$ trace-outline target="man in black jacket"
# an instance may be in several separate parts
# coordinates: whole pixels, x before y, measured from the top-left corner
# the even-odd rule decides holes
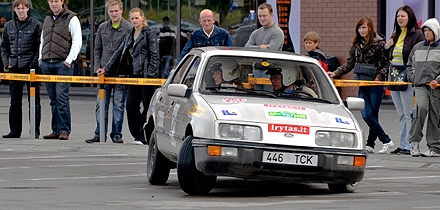
[[[10,73],[29,74],[31,69],[38,69],[38,57],[41,31],[42,27],[40,22],[29,16],[29,4],[28,0],[15,0],[12,5],[14,12],[14,18],[5,24],[4,31],[2,35],[1,51],[1,55],[5,68],[9,70]],[[9,119],[10,133],[2,136],[4,138],[20,138],[22,130],[22,103],[23,87],[26,83],[29,101],[30,89],[30,83],[21,81],[10,81],[10,90],[11,100],[9,112]],[[38,138],[40,133],[41,108],[40,101],[40,86],[37,82],[35,88],[36,93],[35,132],[35,138]]]

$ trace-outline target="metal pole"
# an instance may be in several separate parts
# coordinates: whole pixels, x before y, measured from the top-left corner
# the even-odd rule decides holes
[[[105,98],[104,79],[104,74],[100,74],[102,75],[99,75],[99,110],[100,116],[99,114],[100,124],[100,132],[99,132],[100,134],[99,139],[100,137],[100,142],[104,142],[106,141],[105,136],[105,127],[103,126],[107,126],[105,120],[104,114],[105,110],[104,104]]]
[[[30,69],[30,85],[29,98],[30,106],[29,104],[30,111],[29,109],[30,115],[30,139],[34,140],[35,138],[35,127],[36,121],[35,114],[36,110],[35,99],[35,84],[36,86],[35,79],[35,69]]]

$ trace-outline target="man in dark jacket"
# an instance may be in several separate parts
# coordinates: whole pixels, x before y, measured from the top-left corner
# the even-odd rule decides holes
[[[13,19],[7,22],[4,28],[4,32],[2,35],[1,52],[2,60],[6,69],[9,69],[9,73],[29,74],[31,69],[38,69],[38,57],[41,29],[41,23],[29,16],[29,4],[28,0],[15,0],[12,5],[14,11],[14,15]],[[22,105],[23,87],[26,83],[29,101],[30,89],[30,83],[21,81],[10,81],[10,90],[11,100],[9,112],[9,121],[10,131],[8,134],[1,136],[4,138],[20,138],[22,130]],[[41,108],[40,101],[40,87],[39,83],[36,83],[35,88],[35,117],[35,138],[38,138],[40,133]]]
[[[175,50],[176,38],[176,34],[169,26],[169,21],[170,21],[168,16],[164,16],[166,17],[162,18],[163,28],[160,30],[158,38],[159,40],[159,45],[160,67],[160,77],[164,78],[168,78],[173,61],[173,55]]]
[[[94,57],[94,65],[95,71],[99,68],[103,67],[106,64],[120,44],[124,39],[126,33],[132,29],[132,24],[128,21],[122,18],[123,9],[122,0],[110,0],[106,2],[106,7],[110,20],[103,23],[99,26],[95,40]],[[125,85],[115,84],[104,85],[105,95],[104,107],[100,108],[98,100],[95,111],[97,126],[94,133],[95,133],[93,138],[85,140],[86,143],[100,142],[100,119],[99,121],[100,111],[104,111],[104,136],[107,137],[108,115],[110,100],[112,98],[113,107],[112,112],[113,117],[112,124],[112,129],[110,135],[111,138],[114,143],[123,143],[122,134],[122,127],[124,118],[124,114],[127,91]],[[110,76],[120,76],[116,74],[109,75]]]

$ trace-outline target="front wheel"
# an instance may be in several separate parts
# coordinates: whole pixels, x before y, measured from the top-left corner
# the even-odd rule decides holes
[[[329,190],[333,193],[352,193],[357,189],[359,182],[356,182],[352,184],[339,184],[329,183],[328,186]]]
[[[216,181],[217,176],[209,176],[197,170],[195,165],[194,154],[194,150],[192,144],[193,136],[189,136],[185,138],[185,139],[180,150],[177,161],[177,174],[180,186],[184,192],[190,195],[203,195],[208,194],[213,187]]]
[[[162,185],[166,184],[167,181],[169,176],[170,170],[170,160],[169,160],[158,150],[156,133],[154,130],[151,135],[149,143],[149,147],[147,161],[147,177],[150,184],[155,185]]]

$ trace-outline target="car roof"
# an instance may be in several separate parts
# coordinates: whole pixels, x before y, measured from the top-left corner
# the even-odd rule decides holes
[[[237,47],[215,46],[206,47],[194,48],[190,51],[194,51],[196,53],[201,51],[208,56],[235,56],[252,55],[252,57],[260,57],[270,59],[287,59],[297,61],[313,63],[317,63],[317,61],[310,57],[303,55],[285,51],[265,50],[255,48]]]

